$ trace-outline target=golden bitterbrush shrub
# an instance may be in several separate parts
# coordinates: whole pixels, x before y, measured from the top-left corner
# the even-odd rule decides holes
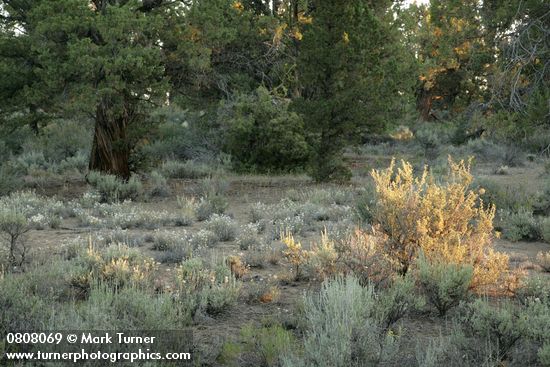
[[[402,160],[401,167],[397,167],[394,160],[388,169],[372,171],[378,200],[374,212],[374,228],[383,234],[385,239],[383,247],[385,252],[402,273],[406,273],[419,254],[423,252],[428,260],[435,260],[458,264],[471,264],[474,269],[472,288],[477,288],[495,284],[508,274],[508,256],[492,250],[494,206],[485,207],[478,193],[469,188],[473,178],[470,172],[470,161],[455,162],[449,157],[449,174],[443,181],[437,181],[426,167],[420,176],[415,177],[411,164]]]
[[[312,243],[309,259],[310,265],[313,269],[318,277],[323,280],[333,276],[339,272],[338,265],[338,253],[337,253],[333,242],[328,235],[326,227],[321,234],[321,239],[320,243]]]
[[[281,234],[281,238],[286,247],[283,251],[283,254],[285,257],[294,268],[296,280],[300,279],[302,275],[302,267],[307,264],[310,257],[310,251],[304,250],[300,242],[295,240],[291,232],[288,231]]]
[[[344,273],[351,272],[359,279],[361,283],[371,282],[378,287],[382,287],[392,280],[394,272],[394,264],[385,250],[385,245],[388,239],[383,233],[378,232],[374,229],[367,232],[357,227],[353,232],[348,235],[345,240],[336,247],[340,263],[344,266]]]
[[[249,268],[243,261],[240,256],[229,256],[226,260],[226,262],[230,269],[232,274],[234,275],[236,279],[241,279],[249,272]]]

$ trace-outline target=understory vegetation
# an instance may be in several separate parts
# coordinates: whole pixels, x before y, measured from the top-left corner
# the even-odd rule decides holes
[[[229,194],[243,179],[218,172],[210,178],[195,179],[190,189],[180,195],[169,179],[165,182],[169,197],[148,194],[149,180],[135,178],[137,185],[100,175],[90,180],[87,191],[71,200],[42,195],[32,191],[17,191],[0,199],[0,229],[2,236],[2,275],[0,282],[3,316],[0,326],[2,331],[52,328],[56,329],[119,328],[133,330],[194,329],[199,334],[249,309],[263,310],[263,317],[244,320],[239,333],[195,344],[195,359],[206,365],[326,366],[375,365],[459,366],[548,365],[550,314],[549,251],[539,251],[528,266],[512,264],[511,255],[497,250],[498,199],[483,200],[490,188],[472,175],[472,161],[448,159],[446,169],[414,168],[413,163],[388,161],[389,166],[371,170],[370,177],[360,175],[356,184],[300,189],[291,188],[269,200],[234,204]],[[66,228],[65,241],[36,242],[37,235]],[[430,320],[431,335],[412,335],[411,324]],[[70,235],[74,229],[84,229],[85,236]],[[305,289],[288,297],[290,288]],[[540,223],[545,220],[542,213],[535,216]],[[130,191],[136,196],[119,196]],[[535,269],[540,275],[527,274]],[[103,179],[110,184],[97,184]]]

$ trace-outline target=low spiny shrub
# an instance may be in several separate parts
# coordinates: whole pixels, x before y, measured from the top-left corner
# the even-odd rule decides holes
[[[550,305],[550,283],[547,278],[543,275],[539,276],[533,276],[527,277],[521,282],[520,287],[516,290],[515,295],[521,304],[526,305],[532,301],[539,301],[544,303]]]
[[[247,250],[252,247],[258,246],[260,244],[260,240],[258,236],[259,232],[259,224],[255,223],[250,223],[245,225],[241,226],[236,242],[241,250]]]
[[[502,361],[509,358],[513,348],[519,340],[527,335],[527,330],[528,326],[526,320],[521,311],[517,306],[506,300],[496,307],[491,306],[487,301],[478,299],[466,307],[467,311],[463,320],[465,327],[469,332],[474,334],[493,344],[492,348],[498,361]]]
[[[550,243],[550,217],[548,217],[543,219],[542,219],[540,223],[540,229],[543,242]]]
[[[208,195],[200,198],[199,202],[197,204],[196,209],[196,216],[198,221],[204,221],[209,219],[213,214],[219,215],[223,214],[227,208],[228,204],[227,199],[222,195]]]
[[[20,266],[24,263],[27,252],[27,247],[23,237],[31,228],[31,226],[25,215],[16,209],[8,210],[7,211],[5,207],[0,210],[0,236],[5,242],[8,252],[8,266]]]

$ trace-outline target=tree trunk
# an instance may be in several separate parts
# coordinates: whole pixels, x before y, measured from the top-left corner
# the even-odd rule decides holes
[[[112,116],[109,112],[109,103],[104,99],[98,105],[96,111],[94,136],[89,165],[89,171],[93,170],[113,174],[126,180],[130,177],[129,162],[130,150],[127,138],[128,116],[125,114]]]
[[[429,121],[431,118],[432,96],[430,92],[421,87],[418,92],[417,99],[417,109],[420,113],[420,115],[423,121]]]
[[[29,108],[31,119],[29,123],[29,125],[31,129],[35,135],[39,135],[40,131],[39,130],[39,124],[40,118],[38,114],[37,107],[34,105],[30,105]]]

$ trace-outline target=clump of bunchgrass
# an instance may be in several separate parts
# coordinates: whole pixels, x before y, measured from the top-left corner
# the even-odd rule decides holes
[[[105,244],[108,245],[112,244],[123,243],[130,247],[138,247],[144,244],[146,239],[144,235],[130,233],[129,231],[120,228],[116,228],[106,234],[105,239]]]
[[[208,166],[204,164],[194,162],[190,160],[185,162],[178,161],[172,160],[167,160],[162,164],[161,169],[162,174],[169,178],[188,179],[194,179],[203,178],[208,176],[212,173],[212,169]]]
[[[219,363],[232,365],[242,361],[255,361],[259,365],[270,367],[281,366],[284,359],[284,355],[290,353],[295,349],[296,343],[295,338],[291,331],[286,330],[280,325],[267,325],[259,327],[250,324],[243,327],[237,341],[229,341],[224,343],[222,350],[218,358]]]
[[[87,250],[80,256],[76,258],[77,263],[81,266],[82,270],[72,278],[71,283],[82,295],[87,295],[93,284],[100,282],[107,284],[114,288],[119,288],[127,286],[139,287],[143,287],[147,288],[151,283],[153,274],[156,270],[156,264],[153,260],[142,255],[140,251],[130,248],[123,244],[114,244],[102,249],[98,249],[90,238]]]
[[[179,211],[178,216],[180,218],[180,222],[184,225],[191,225],[193,221],[197,215],[197,211],[198,205],[194,197],[177,196],[177,202]]]

